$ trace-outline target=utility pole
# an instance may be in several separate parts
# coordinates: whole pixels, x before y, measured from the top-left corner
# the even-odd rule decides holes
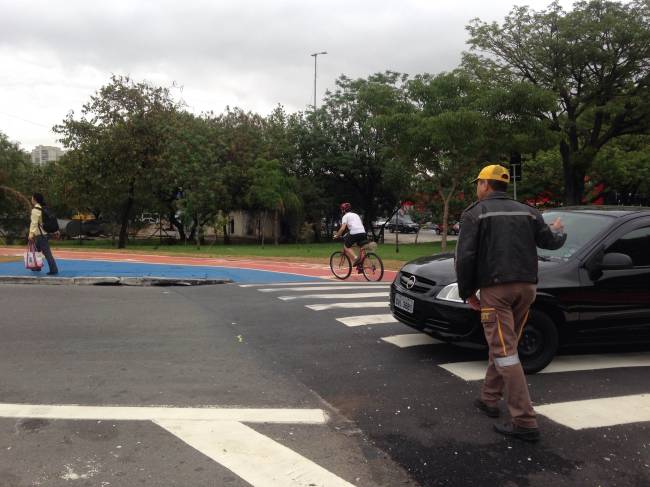
[[[310,55],[314,58],[314,101],[313,105],[314,111],[316,110],[317,106],[317,57],[320,55],[325,55],[328,53],[325,51],[314,53]]]

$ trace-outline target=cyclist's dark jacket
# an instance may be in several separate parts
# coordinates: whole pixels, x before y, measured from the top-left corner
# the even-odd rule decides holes
[[[544,221],[540,212],[535,208],[513,200],[505,192],[493,192],[485,198],[469,206],[462,214],[459,236],[456,249],[456,268],[460,298],[467,299],[480,288],[500,284],[515,282],[537,283],[538,266],[537,247],[548,249],[559,249],[564,243],[567,235],[554,233]]]

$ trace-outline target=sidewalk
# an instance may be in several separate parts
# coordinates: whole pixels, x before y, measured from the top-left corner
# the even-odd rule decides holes
[[[317,279],[334,279],[327,264],[282,261],[258,259],[190,257],[119,252],[62,250],[55,250],[54,254],[59,264],[60,272],[58,277],[105,277],[109,276],[124,277],[157,277],[207,279],[227,279],[237,282],[259,283],[272,282],[300,282]],[[0,262],[0,276],[32,276],[40,274],[25,269],[22,260],[23,250],[13,247],[0,247],[0,256],[12,256],[19,259],[14,262]],[[396,271],[385,271],[383,281],[393,281]],[[353,274],[348,281],[365,281],[364,276]]]

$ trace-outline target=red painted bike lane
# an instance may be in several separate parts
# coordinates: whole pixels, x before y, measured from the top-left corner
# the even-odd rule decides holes
[[[222,258],[178,256],[155,254],[146,254],[122,252],[110,252],[90,250],[53,249],[55,258],[63,260],[69,259],[80,260],[110,262],[156,264],[187,266],[204,266],[259,270],[294,274],[311,277],[338,280],[333,276],[327,263],[318,263],[283,261],[249,258]],[[7,256],[23,256],[23,250],[15,247],[0,247],[0,255]],[[396,275],[395,271],[386,270],[381,281],[392,281]],[[354,271],[346,281],[366,281],[364,277]]]

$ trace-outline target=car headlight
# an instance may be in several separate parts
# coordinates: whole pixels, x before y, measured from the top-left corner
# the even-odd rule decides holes
[[[460,297],[457,283],[453,283],[444,287],[437,295],[437,299],[448,301],[457,302],[461,303],[465,301]]]
[[[461,303],[466,302],[460,297],[457,283],[453,283],[444,287],[437,295],[437,299]],[[477,290],[476,295],[477,298],[480,299],[480,290]]]

